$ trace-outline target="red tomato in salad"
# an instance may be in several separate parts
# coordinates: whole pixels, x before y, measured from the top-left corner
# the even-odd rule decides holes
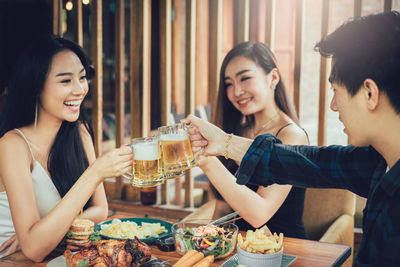
[[[200,244],[200,248],[204,249],[209,247],[211,245],[207,244],[203,239]]]

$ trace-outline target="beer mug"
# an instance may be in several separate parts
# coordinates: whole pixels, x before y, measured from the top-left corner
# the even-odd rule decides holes
[[[180,123],[168,126],[163,126],[158,128],[160,136],[162,155],[165,177],[167,179],[176,178],[184,174],[184,171],[191,168],[195,166],[195,162],[187,130],[188,126],[185,124]]]
[[[131,147],[133,151],[133,161],[132,170],[131,185],[138,187],[146,187],[155,186],[164,183],[164,178],[162,162],[161,158],[160,143],[158,136],[152,136],[154,137],[142,138],[138,138],[132,139]]]

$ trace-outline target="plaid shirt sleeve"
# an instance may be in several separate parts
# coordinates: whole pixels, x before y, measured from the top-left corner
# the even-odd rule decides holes
[[[276,183],[279,184],[290,184],[302,187],[329,188],[345,188],[359,195],[366,197],[370,189],[371,174],[382,158],[372,147],[334,146],[323,147],[309,146],[299,146],[283,145],[277,138],[270,134],[264,134],[256,138],[243,158],[240,166],[236,175],[238,184],[245,184],[249,183],[266,186]]]

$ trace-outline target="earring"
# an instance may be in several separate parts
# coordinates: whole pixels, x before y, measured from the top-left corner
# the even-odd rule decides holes
[[[34,126],[35,130],[37,126],[37,121],[38,117],[37,119],[38,115],[38,102],[36,102],[35,107],[35,111]]]
[[[276,85],[273,81],[270,86],[270,87],[273,92],[276,88]]]

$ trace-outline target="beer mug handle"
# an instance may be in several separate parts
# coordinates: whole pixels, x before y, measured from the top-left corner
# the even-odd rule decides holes
[[[121,175],[124,176],[122,177],[129,179],[129,180],[133,179],[133,177],[131,173],[126,173]]]
[[[184,129],[186,130],[192,127],[192,124],[190,123],[182,123]]]

